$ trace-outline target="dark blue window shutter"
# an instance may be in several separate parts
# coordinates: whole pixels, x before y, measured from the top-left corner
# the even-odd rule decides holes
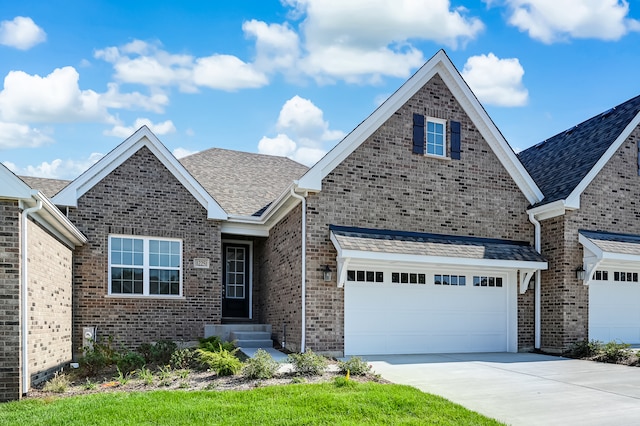
[[[424,116],[419,114],[413,114],[413,154],[424,154],[425,150],[425,128],[424,130],[425,123]]]
[[[461,130],[460,122],[452,121],[450,122],[451,138],[451,158],[456,160],[460,160],[461,156]]]

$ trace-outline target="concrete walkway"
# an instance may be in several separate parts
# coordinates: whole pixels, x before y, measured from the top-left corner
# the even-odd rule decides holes
[[[369,356],[364,357],[382,377],[395,383],[410,385],[429,393],[439,395],[485,415],[513,425],[625,425],[640,424],[640,368],[569,359],[535,354],[492,353],[488,354],[464,354]]]

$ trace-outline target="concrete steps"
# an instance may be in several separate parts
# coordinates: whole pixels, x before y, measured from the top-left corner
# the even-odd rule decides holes
[[[230,331],[230,340],[235,341],[237,346],[243,348],[262,348],[260,347],[273,348],[273,342],[271,338],[271,333],[266,331]]]
[[[205,325],[205,338],[215,335],[220,337],[224,341],[236,341],[236,345],[241,348],[273,348],[273,342],[271,338],[271,324],[217,324],[215,325]]]

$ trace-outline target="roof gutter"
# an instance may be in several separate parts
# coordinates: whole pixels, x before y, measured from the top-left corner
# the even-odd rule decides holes
[[[301,332],[300,353],[305,353],[306,331],[306,197],[298,194],[295,191],[293,185],[290,189],[291,196],[302,201],[302,219],[301,243],[302,247],[301,272]]]

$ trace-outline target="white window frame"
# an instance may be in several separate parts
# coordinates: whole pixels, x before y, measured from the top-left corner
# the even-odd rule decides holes
[[[130,298],[165,298],[174,299],[183,297],[183,243],[181,239],[161,237],[131,235],[109,234],[108,239],[108,296]],[[125,238],[143,241],[143,266],[134,265],[112,264],[112,242],[113,238]],[[143,293],[112,293],[112,267],[135,268],[143,270]],[[150,266],[149,255],[150,255],[149,244],[150,240],[159,241],[178,242],[180,246],[179,250],[180,256],[179,267]],[[150,269],[171,270],[178,271],[179,275],[179,294],[175,295],[169,294],[150,294]]]
[[[425,125],[424,129],[425,133],[425,147],[424,156],[430,156],[440,158],[447,158],[448,156],[447,125],[447,120],[431,117],[425,117]],[[443,142],[443,151],[442,155],[435,153],[429,153],[429,123],[440,124],[443,126],[443,132],[442,136]]]

